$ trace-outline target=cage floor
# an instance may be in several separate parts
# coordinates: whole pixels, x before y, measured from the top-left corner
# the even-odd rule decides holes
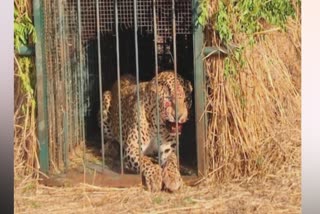
[[[93,185],[102,186],[128,187],[142,184],[141,178],[139,174],[132,174],[126,173],[123,175],[120,174],[120,163],[117,161],[115,161],[113,166],[106,165],[103,169],[102,164],[102,159],[99,148],[93,146],[87,145],[86,148],[86,152],[84,153],[83,147],[76,147],[71,151],[67,169],[63,172],[59,172],[49,177],[43,177],[41,183],[47,186],[73,186],[80,183],[85,183]],[[180,164],[182,177],[187,184],[191,185],[198,180],[198,178],[195,173],[195,170],[187,167]]]
[[[102,157],[99,146],[97,146],[97,142],[89,141],[87,142],[86,153],[86,159],[87,165],[90,165],[91,167],[98,168],[102,169],[102,164],[103,162]],[[114,173],[120,174],[121,170],[121,166],[120,157],[114,158],[109,157],[105,156],[105,169],[111,170]],[[191,166],[187,164],[182,161],[180,161],[180,171],[181,175],[186,176],[196,176],[196,169],[195,169]],[[124,173],[129,174],[133,174],[132,172],[124,170]],[[156,159],[156,156],[152,158]]]

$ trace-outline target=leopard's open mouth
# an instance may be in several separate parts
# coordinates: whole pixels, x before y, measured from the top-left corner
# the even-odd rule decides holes
[[[166,126],[170,133],[171,134],[175,135],[177,132],[180,136],[181,133],[183,124],[182,123],[178,123],[178,127],[176,127],[176,122],[171,122],[167,121],[166,124]]]

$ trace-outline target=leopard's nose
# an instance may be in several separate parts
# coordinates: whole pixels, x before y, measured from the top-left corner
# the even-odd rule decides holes
[[[186,122],[188,120],[186,118],[182,117],[178,120],[179,121],[177,122],[181,124]]]
[[[182,123],[186,122],[186,119],[183,113],[181,112],[179,113],[178,111],[178,115],[177,113],[175,119],[179,122],[177,123]]]
[[[175,116],[175,118],[179,121],[181,118],[183,114],[180,112],[178,112]]]

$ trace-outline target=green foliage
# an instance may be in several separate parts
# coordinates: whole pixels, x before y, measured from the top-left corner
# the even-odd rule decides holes
[[[207,23],[209,16],[209,0],[199,0],[199,12],[197,22],[199,24],[202,26],[205,26]]]
[[[32,174],[32,176],[39,176],[38,171],[36,170],[39,164],[38,159],[34,156],[38,149],[36,130],[36,113],[35,76],[34,57],[30,56],[28,57],[19,55],[19,48],[23,45],[29,46],[35,44],[36,36],[35,29],[29,14],[30,0],[14,0],[14,47],[16,52],[14,57],[15,61],[15,89],[14,93],[15,99],[15,106],[14,121],[15,119],[14,133],[15,151],[17,151],[14,162],[15,166],[15,179],[20,180],[20,177]],[[38,205],[34,205],[36,208]]]
[[[28,12],[22,11],[22,12],[18,10],[16,6],[15,5],[14,12],[14,46],[16,50],[22,45],[25,45],[36,42],[36,35],[34,26],[31,19],[30,18],[27,13]]]
[[[229,11],[228,13],[229,9],[228,10],[227,6],[223,1],[219,0],[218,4],[219,8],[219,10],[216,16],[216,21],[215,28],[219,33],[219,35],[222,41],[228,42],[231,41],[233,36],[231,26],[231,21]]]
[[[34,89],[33,89],[35,82],[34,75],[31,73],[33,69],[34,68],[33,63],[29,57],[22,57],[18,59],[18,61],[20,66],[18,70],[18,75],[20,79],[22,84],[22,88],[21,88],[25,93],[30,95],[34,95]]]
[[[258,32],[263,31],[263,23],[267,23],[280,28],[285,29],[285,25],[288,18],[296,16],[294,7],[291,0],[218,0],[218,10],[214,16],[215,20],[214,24],[214,28],[219,34],[219,36],[223,43],[227,46],[232,43],[236,43],[239,41],[235,41],[234,35],[244,34],[249,40],[249,45],[254,45],[255,41],[254,35]],[[242,56],[243,46],[244,44],[237,44],[241,47],[231,51],[231,53],[225,60],[225,77],[233,76],[236,72],[237,68],[244,66],[245,62]],[[300,1],[298,0],[297,4],[299,5]]]
[[[290,0],[223,0],[219,0],[218,4],[219,8],[216,14],[215,28],[219,33],[220,37],[224,42],[228,43],[233,40],[233,35],[240,33],[245,33],[250,39],[254,41],[253,34],[261,30],[262,30],[262,23],[265,22],[277,26],[284,28],[288,17],[295,17],[295,11],[293,6]]]
[[[34,44],[36,40],[36,35],[34,26],[28,14],[27,5],[27,0],[19,0],[15,1],[14,8],[14,46],[16,51],[23,45],[27,45]],[[29,112],[25,109],[31,108],[32,112],[35,108],[35,93],[34,95],[35,79],[34,64],[31,57],[22,57],[15,55],[16,69],[16,74],[19,79],[21,83],[21,91],[27,99],[26,103],[23,104],[22,109],[23,112]]]
[[[245,61],[242,54],[244,47],[242,46],[240,46],[232,50],[229,51],[231,52],[224,60],[224,73],[225,77],[233,77],[237,74],[237,70],[245,65]]]
[[[282,0],[283,1],[277,0],[278,1],[272,0],[274,1],[269,1],[264,4],[262,8],[263,8],[261,16],[266,19],[269,23],[283,27],[284,27],[285,22],[286,24],[287,17],[291,16],[295,16],[295,12],[293,7],[290,1],[286,0],[288,1]]]

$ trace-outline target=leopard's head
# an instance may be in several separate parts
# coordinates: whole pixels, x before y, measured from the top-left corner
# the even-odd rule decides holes
[[[183,79],[178,73],[175,81],[175,73],[172,71],[163,71],[158,76],[158,87],[159,103],[160,123],[165,125],[169,131],[171,135],[181,134],[182,127],[184,123],[188,120],[189,112],[191,108],[192,102],[192,91],[193,89],[190,81]],[[156,97],[156,78],[155,76],[151,82],[153,86],[153,96]],[[178,123],[178,127],[176,126],[176,122]]]

